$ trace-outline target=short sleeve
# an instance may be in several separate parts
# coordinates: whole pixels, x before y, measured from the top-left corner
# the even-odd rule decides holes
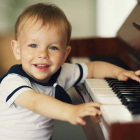
[[[87,65],[84,63],[77,64],[81,66],[81,69],[80,69],[80,67],[79,67],[79,71],[80,73],[79,73],[79,76],[80,76],[80,74],[81,74],[81,80],[79,81],[79,83],[83,83],[85,79],[87,78],[87,75],[88,75],[88,68],[87,68]],[[81,70],[82,69],[82,70]],[[81,73],[82,73],[82,74]],[[78,84],[78,83],[77,83]]]
[[[29,80],[27,78],[20,76],[16,74],[9,74],[9,75],[5,77],[2,81],[0,85],[0,93],[2,97],[4,103],[5,101],[8,107],[12,105],[15,99],[23,92],[28,90],[32,90],[31,84]]]
[[[82,83],[83,83],[86,78],[88,74],[88,69],[86,65],[87,64],[82,63],[78,64],[74,64],[64,63],[62,67],[62,68],[59,78],[58,76],[58,81],[61,86],[66,90],[67,90],[71,87],[77,84]]]

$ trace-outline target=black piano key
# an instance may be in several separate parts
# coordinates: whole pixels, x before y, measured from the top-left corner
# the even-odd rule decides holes
[[[104,79],[108,82],[112,80],[116,80],[119,81],[116,79],[110,78],[106,78]]]
[[[130,112],[134,115],[135,115],[138,114],[136,115],[140,114],[140,108],[135,108],[137,107],[133,108]]]
[[[133,98],[129,99],[131,98],[127,98],[126,101],[125,101],[121,103],[127,106],[129,103],[139,103],[140,105],[140,99]]]
[[[115,81],[117,82],[113,82],[109,84],[110,87],[119,86],[125,86],[123,87],[128,86],[140,86],[140,83],[131,83],[123,82]]]
[[[127,106],[127,107],[130,111],[135,108],[140,108],[140,104],[135,104],[129,103]]]
[[[109,78],[105,78],[105,79],[107,82],[109,86],[110,87],[111,87],[113,92],[118,95],[116,96],[121,100],[122,104],[124,104],[128,109],[131,113],[131,114],[136,115],[140,114],[140,83],[139,83],[136,81],[129,79],[131,80],[125,81],[119,81],[116,79]]]
[[[125,96],[130,96],[131,97],[136,96],[140,96],[140,92],[136,93],[132,92],[122,92],[124,93],[117,94],[118,99],[119,98],[123,98]]]
[[[128,103],[126,107],[129,108],[127,109],[131,111],[135,108],[140,108],[140,103],[139,102],[135,102],[131,103],[132,102]]]
[[[140,86],[124,86],[126,87],[122,86],[114,86],[116,87],[112,87],[112,89],[115,93],[115,91],[121,89],[119,90],[124,89],[130,90],[129,89],[131,90],[132,89],[136,90],[134,89],[139,89],[140,91]]]
[[[134,99],[140,99],[140,96],[128,96],[126,95],[122,97],[121,100],[122,103],[127,102],[128,99],[131,99],[129,100]]]
[[[126,90],[121,90],[123,91],[120,91],[116,93],[118,97],[122,95],[123,94],[128,94],[126,93],[131,94],[140,94],[140,91],[138,90],[133,91],[135,90],[132,91]]]
[[[138,84],[140,83],[134,80],[130,79],[126,81],[120,81],[116,79],[109,78],[105,78],[105,80],[109,83],[117,82],[124,83],[129,83]]]
[[[140,111],[138,110],[134,110],[136,111],[132,111],[130,112],[134,115],[140,115]]]
[[[115,82],[119,81],[116,79],[112,79],[108,80],[104,79],[106,80],[108,84],[110,84],[114,82]]]
[[[125,88],[121,87],[123,88],[116,88],[113,90],[116,94],[120,91],[127,91],[128,90],[132,92],[135,91],[140,91],[140,90],[139,86],[137,89],[137,87],[135,88],[127,87],[129,88]]]
[[[129,108],[127,107],[129,111],[139,110],[140,108],[140,107],[132,106],[134,107]]]
[[[121,83],[123,84],[114,83],[114,85],[113,83],[111,87],[140,87],[140,84],[128,84],[124,83],[126,84]],[[110,86],[110,85],[109,84],[109,86]]]
[[[118,89],[122,90],[120,89],[127,89],[125,90],[132,89],[139,89],[140,91],[140,86],[125,86],[127,87],[121,86],[117,86],[112,88],[113,90]]]
[[[132,90],[134,89],[129,90],[131,89],[127,90],[129,89],[120,89],[122,90],[118,89],[114,92],[114,93],[118,95],[119,94],[120,94],[124,92],[129,92],[127,93],[133,92],[131,93],[136,93],[140,92],[140,90],[138,89]]]
[[[140,103],[138,102],[131,103],[131,101],[127,106],[131,105],[134,106],[132,105],[136,106],[140,105]]]

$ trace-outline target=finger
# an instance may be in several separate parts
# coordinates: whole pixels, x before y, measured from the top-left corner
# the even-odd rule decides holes
[[[129,80],[128,79],[132,73],[135,74],[131,71],[127,71],[122,73],[121,73],[118,78],[118,80],[123,81]]]
[[[127,81],[129,78],[126,76],[124,76],[123,81]]]
[[[137,75],[140,75],[140,70],[138,70],[134,73]]]
[[[121,81],[126,81],[130,78],[126,77],[128,76],[123,75],[119,76],[118,80]]]
[[[126,75],[127,77],[137,81],[140,82],[140,78],[136,75],[133,73],[124,73],[125,77]]]
[[[77,123],[81,125],[86,125],[86,121],[82,118],[78,117],[77,119]]]
[[[87,116],[92,116],[101,115],[101,113],[98,109],[97,112],[95,108],[95,111],[84,110],[84,111],[79,114],[79,116],[83,118]]]
[[[94,112],[99,115],[101,115],[102,114],[100,110],[100,107],[90,106],[86,106],[82,108],[81,112],[88,111],[90,111],[91,113],[95,113]]]
[[[101,112],[98,108],[90,107],[88,107],[84,109],[87,109],[85,110],[92,112],[90,113],[94,113],[94,112],[99,115],[103,114]]]
[[[96,112],[92,112],[87,110],[82,112],[81,112],[79,116],[83,118],[87,116],[95,116],[96,114]]]
[[[102,121],[101,116],[97,115],[99,116],[94,116],[94,120],[97,122],[101,122]]]
[[[128,80],[128,78],[130,78],[139,82],[140,82],[140,78],[132,71],[128,71],[123,73],[122,74],[119,78],[119,80],[123,80],[124,81]]]

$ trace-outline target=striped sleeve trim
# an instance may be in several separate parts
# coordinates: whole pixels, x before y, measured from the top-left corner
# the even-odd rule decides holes
[[[79,64],[77,64],[79,68],[80,72],[79,78],[77,80],[74,85],[75,86],[82,80],[83,76],[83,69],[81,65]]]
[[[22,92],[30,89],[31,91],[32,88],[28,86],[21,86],[16,89],[10,94],[9,95],[6,99],[6,101],[8,104],[10,106],[19,94],[22,93]],[[20,90],[20,92],[16,92],[19,91]]]

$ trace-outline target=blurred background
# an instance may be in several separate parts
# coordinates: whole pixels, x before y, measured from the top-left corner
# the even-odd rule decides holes
[[[55,4],[59,6],[65,13],[72,25],[73,30],[72,33],[72,38],[94,37],[95,36],[110,37],[115,36],[117,31],[136,4],[138,0],[0,0],[0,35],[9,33],[13,33],[14,25],[17,18],[24,8],[32,4],[33,4],[41,2],[50,2]]]
[[[111,37],[115,37],[118,30],[121,26],[127,17],[135,6],[137,2],[137,0],[0,0],[0,76],[2,76],[11,66],[12,65],[19,62],[14,59],[10,45],[11,40],[14,39],[14,25],[18,16],[22,12],[24,8],[32,4],[43,2],[48,2],[53,3],[57,5],[64,11],[72,26],[72,34],[71,38],[73,39],[84,38],[105,37],[103,38]],[[74,140],[78,139],[82,140],[86,139],[84,135],[83,131],[80,126],[76,126],[76,127],[64,122],[63,123],[58,121],[57,120],[55,127],[56,132],[53,138],[57,140],[59,136],[61,140],[68,140],[69,138]]]
[[[72,39],[79,38],[83,38],[104,37],[115,37],[117,31],[125,20],[136,4],[138,0],[0,0],[0,65],[1,69],[0,76],[4,73],[10,68],[13,63],[18,63],[13,56],[11,52],[10,42],[14,37],[14,25],[18,16],[22,12],[24,8],[32,4],[38,3],[41,2],[48,2],[53,3],[59,6],[65,13],[67,17],[72,25]]]

